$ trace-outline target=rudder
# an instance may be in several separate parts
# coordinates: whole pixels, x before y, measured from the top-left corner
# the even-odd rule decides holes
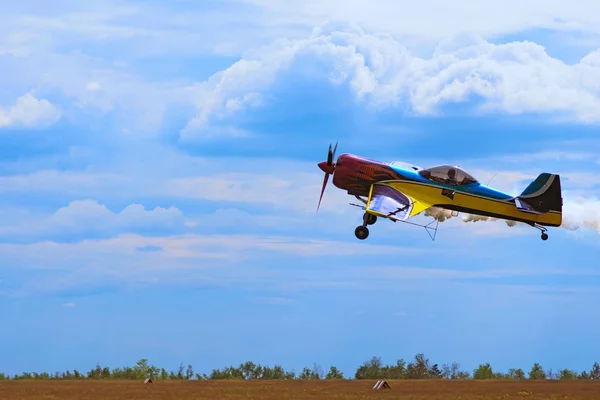
[[[526,188],[515,200],[519,208],[527,208],[539,213],[546,213],[552,211],[562,213],[562,205],[563,205],[560,176],[556,174],[542,173],[532,182]]]

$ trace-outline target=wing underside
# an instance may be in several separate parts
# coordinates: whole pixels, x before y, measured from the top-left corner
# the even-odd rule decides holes
[[[418,196],[407,194],[385,183],[376,183],[371,186],[369,198],[367,202],[366,210],[373,214],[400,221],[404,221],[418,214],[433,205]]]

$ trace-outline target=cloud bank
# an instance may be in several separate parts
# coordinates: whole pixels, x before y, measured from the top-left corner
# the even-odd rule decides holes
[[[441,41],[429,59],[416,56],[399,41],[387,34],[370,34],[360,30],[330,31],[317,27],[309,38],[298,40],[279,40],[268,46],[248,52],[244,58],[206,81],[191,87],[198,113],[182,131],[184,136],[198,130],[211,119],[219,120],[244,107],[256,107],[261,105],[260,97],[277,79],[277,75],[293,67],[296,60],[308,58],[326,63],[328,69],[324,71],[332,84],[347,84],[354,94],[357,101],[373,108],[384,108],[405,105],[409,113],[425,116],[438,114],[441,106],[450,103],[459,103],[478,98],[482,103],[473,110],[477,113],[499,111],[509,114],[534,113],[552,113],[584,123],[600,122],[600,50],[591,52],[574,65],[569,65],[548,55],[542,46],[528,41],[499,44],[493,44],[478,36],[472,35]]]

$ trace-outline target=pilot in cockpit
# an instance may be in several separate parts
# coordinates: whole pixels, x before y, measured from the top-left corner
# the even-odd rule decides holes
[[[456,169],[452,168],[451,167],[448,171],[448,179],[447,183],[451,185],[458,185],[458,183],[456,177]]]

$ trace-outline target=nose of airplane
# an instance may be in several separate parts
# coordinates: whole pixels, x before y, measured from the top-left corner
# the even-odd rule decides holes
[[[333,174],[333,170],[335,169],[335,164],[329,165],[328,166],[327,161],[322,161],[318,164],[317,164],[321,170],[322,171],[329,175]]]
[[[318,162],[318,167],[324,172],[327,174],[332,174],[335,167],[335,165],[328,165],[328,163],[327,161],[323,161],[319,163]]]

